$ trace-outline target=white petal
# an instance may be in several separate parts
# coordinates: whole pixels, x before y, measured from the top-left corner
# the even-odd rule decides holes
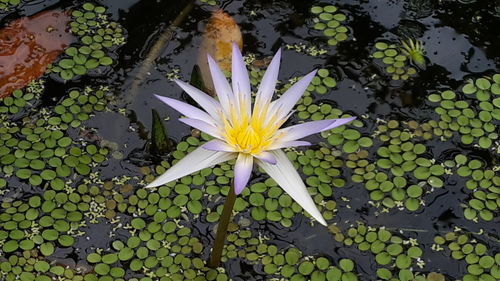
[[[275,88],[278,76],[280,63],[281,54],[281,50],[280,48],[273,58],[266,71],[260,83],[258,91],[256,95],[255,102],[255,110],[261,110],[263,106],[271,101]]]
[[[197,119],[187,118],[179,118],[179,122],[180,121],[190,126],[208,134],[216,138],[222,139],[223,138],[219,129],[210,124],[203,121]]]
[[[268,149],[270,150],[274,150],[283,148],[294,147],[303,146],[307,146],[311,145],[311,143],[307,141],[277,141],[271,145]]]
[[[245,113],[250,115],[251,111],[251,96],[250,83],[247,70],[242,56],[238,46],[234,41],[232,47],[232,86],[233,94],[237,97],[238,103],[239,108],[241,113]]]
[[[314,77],[317,71],[314,70],[302,78],[297,82],[292,85],[280,98],[276,100],[271,103],[271,109],[268,113],[269,118],[270,117],[275,114],[279,114],[277,120],[280,120],[289,114],[289,113],[293,108],[299,99],[303,94]]]
[[[303,138],[313,134],[332,129],[336,127],[344,125],[356,119],[356,117],[347,117],[349,118],[331,119],[313,121],[295,125],[281,129],[275,133],[278,135],[282,135],[281,141],[286,142],[295,140]]]
[[[219,151],[232,152],[236,152],[234,147],[230,145],[224,141],[217,139],[212,139],[201,146],[208,150]]]
[[[221,120],[218,113],[220,110],[220,104],[214,99],[205,93],[201,91],[195,87],[182,81],[178,80],[173,80],[192,98],[211,116],[216,120]]]
[[[234,97],[233,93],[225,76],[222,72],[217,64],[210,55],[207,55],[207,58],[211,75],[214,85],[215,90],[222,108],[226,114],[229,114],[229,109],[231,103],[235,104],[236,101]]]
[[[247,184],[250,178],[253,167],[253,156],[249,154],[243,153],[239,153],[238,157],[235,164],[234,173],[234,186],[236,195],[240,194]]]
[[[314,218],[323,225],[327,225],[325,221],[308,192],[300,176],[297,172],[292,164],[289,160],[284,152],[280,150],[271,151],[274,155],[277,161],[278,162],[274,165],[256,159],[256,163],[277,182],[280,187],[284,190],[306,211]]]
[[[149,187],[154,187],[162,185],[185,176],[192,173],[217,164],[236,158],[237,153],[219,152],[207,150],[202,147],[199,147],[187,155],[178,162],[164,173],[152,182],[146,186]]]
[[[273,165],[276,164],[277,161],[273,154],[267,151],[262,151],[261,153],[254,155],[254,157],[262,161],[264,161],[268,163]]]
[[[216,123],[210,115],[203,111],[191,105],[178,100],[162,96],[156,95],[155,95],[158,99],[176,110],[187,117],[195,119],[203,120],[208,123],[214,124]]]

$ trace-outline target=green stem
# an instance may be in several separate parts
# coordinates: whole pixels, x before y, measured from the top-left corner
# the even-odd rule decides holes
[[[228,224],[229,224],[233,208],[235,202],[236,196],[234,189],[234,184],[232,184],[227,197],[225,201],[223,209],[217,229],[216,236],[213,249],[209,260],[208,267],[212,268],[216,268],[219,266],[221,258],[227,232]]]

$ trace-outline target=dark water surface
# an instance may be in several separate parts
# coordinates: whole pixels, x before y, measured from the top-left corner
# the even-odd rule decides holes
[[[436,117],[426,101],[429,94],[442,89],[457,89],[469,78],[476,78],[498,72],[500,61],[500,9],[497,1],[439,1],[423,0],[389,1],[368,0],[364,1],[220,1],[220,6],[232,16],[240,26],[243,35],[244,53],[255,53],[258,58],[269,57],[286,44],[316,44],[328,50],[327,54],[314,57],[284,49],[279,77],[284,81],[292,77],[303,75],[315,68],[328,68],[339,82],[334,90],[320,99],[333,101],[338,108],[357,116],[368,115],[367,126],[361,129],[363,134],[370,135],[376,127],[376,119],[414,120],[423,122]],[[182,80],[188,81],[196,60],[204,26],[211,13],[215,8],[196,1],[185,20],[173,32],[171,39],[148,70],[145,80],[135,93],[132,89],[145,58],[157,40],[190,1],[109,0],[100,2],[127,31],[127,43],[116,51],[118,62],[110,72],[100,77],[87,77],[66,84],[48,79],[46,91],[52,93],[42,98],[48,104],[53,96],[61,96],[67,88],[104,83],[113,86],[119,107],[125,108],[126,116],[115,113],[101,113],[89,121],[88,126],[97,128],[100,138],[117,143],[124,160],[110,160],[108,167],[100,167],[101,174],[108,178],[125,175],[139,176],[137,166],[152,164],[146,152],[147,134],[140,134],[142,128],[147,131],[152,126],[151,109],[156,109],[163,118],[171,118],[165,124],[171,138],[177,143],[192,133],[190,128],[177,121],[178,113],[155,99],[153,93],[182,99],[180,88],[164,77],[175,68]],[[465,181],[454,174],[445,182],[445,186],[425,196],[426,206],[415,212],[392,210],[388,213],[382,213],[368,203],[369,195],[362,184],[355,184],[348,180],[345,187],[333,190],[338,209],[334,221],[343,232],[358,221],[374,227],[385,226],[390,230],[401,231],[403,236],[417,239],[424,252],[423,259],[427,265],[420,272],[442,272],[450,280],[461,278],[467,271],[464,263],[430,250],[435,235],[453,231],[456,226],[473,233],[484,231],[477,238],[491,247],[489,254],[498,253],[499,220],[496,216],[492,221],[475,223],[464,218],[462,205],[470,196],[465,191]],[[308,255],[323,255],[336,260],[340,257],[354,259],[361,280],[375,280],[376,264],[372,255],[334,241],[330,232],[322,226],[311,227],[303,216],[297,215],[291,229],[282,227],[279,223],[261,222],[252,225],[270,235],[273,243],[286,248],[290,243]],[[405,36],[419,38],[425,46],[428,67],[404,83],[391,81],[370,57],[375,41]],[[332,3],[348,16],[349,39],[331,48],[306,24],[311,18],[310,7],[322,3]],[[111,226],[104,221],[84,229],[91,240],[78,239],[75,254],[66,251],[56,251],[57,258],[85,259],[89,247],[108,248],[111,241],[107,234]],[[486,160],[489,168],[498,166],[498,154],[460,145],[459,137],[446,142],[432,140],[425,143],[436,159],[443,159],[448,155],[460,153],[476,155]],[[48,8],[73,6],[84,2],[47,0],[43,1],[29,1],[11,13],[0,14],[0,25],[20,16],[31,15]],[[235,280],[266,280],[266,276],[238,260],[228,262],[224,267]],[[209,238],[202,240],[208,245],[213,239],[205,233],[213,228],[213,224],[196,222],[195,235]],[[127,231],[118,230],[117,237],[128,237]],[[350,169],[345,169],[345,178],[350,179]],[[369,151],[376,152],[377,144]]]

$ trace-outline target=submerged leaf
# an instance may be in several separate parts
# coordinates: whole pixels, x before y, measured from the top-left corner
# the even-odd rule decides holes
[[[152,145],[151,149],[154,154],[162,155],[168,153],[171,149],[171,143],[166,132],[166,130],[158,113],[156,110],[152,109],[152,122],[151,141]]]
[[[206,91],[206,87],[204,82],[200,68],[198,65],[194,65],[192,70],[190,82],[191,85],[203,91]]]

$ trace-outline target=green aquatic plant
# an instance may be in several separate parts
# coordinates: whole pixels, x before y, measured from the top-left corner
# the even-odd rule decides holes
[[[377,150],[378,159],[376,162],[378,168],[383,169],[390,170],[389,175],[393,175],[392,184],[386,182],[386,176],[380,174],[376,174],[373,180],[368,181],[366,187],[370,189],[377,187],[383,192],[391,192],[391,197],[396,205],[403,200],[405,200],[405,207],[411,211],[415,211],[419,206],[423,204],[422,196],[426,193],[425,188],[429,193],[434,188],[440,188],[444,186],[444,182],[442,177],[445,173],[445,169],[442,164],[436,163],[435,159],[429,159],[426,155],[427,147],[423,144],[418,142],[419,138],[413,136],[410,128],[406,128],[396,120],[390,120],[387,124],[379,125],[378,130],[380,140],[387,142],[387,144],[379,147]],[[382,201],[387,208],[393,204],[388,201]],[[414,179],[407,177],[410,172]],[[379,196],[375,192],[373,196]],[[385,183],[380,183],[381,179]]]
[[[491,221],[497,216],[500,204],[500,199],[498,195],[500,191],[500,177],[495,169],[487,169],[483,161],[476,159],[468,159],[464,154],[458,154],[453,159],[446,162],[446,164],[459,176],[466,179],[465,186],[467,192],[470,192],[470,196],[468,200],[467,204],[461,204],[464,209],[464,217],[475,222],[480,218],[485,221]]]
[[[423,45],[421,41],[416,39],[409,38],[406,40],[402,40],[400,41],[401,47],[401,52],[407,56],[414,64],[421,68],[425,68],[425,50]]]
[[[491,77],[485,77],[474,80],[469,80],[461,89],[464,95],[460,95],[451,90],[447,90],[429,95],[428,99],[435,108],[434,109],[440,118],[439,122],[433,120],[428,123],[434,128],[435,135],[442,136],[443,140],[449,139],[455,134],[460,135],[460,141],[466,145],[472,145],[498,152],[500,148],[498,144],[498,134],[497,123],[500,118],[500,74],[496,74]]]
[[[82,204],[76,205],[80,198],[75,194],[68,195],[64,192],[56,192],[53,190],[44,191],[43,197],[35,196],[31,197],[27,203],[16,201],[12,203],[2,203],[2,214],[0,220],[0,241],[5,241],[1,249],[4,254],[9,254],[19,249],[24,250],[38,249],[42,255],[49,256],[53,254],[57,245],[61,247],[69,247],[73,245],[76,237],[80,236],[84,233],[78,232],[83,216],[82,211],[89,207]]]
[[[24,251],[19,255],[12,255],[8,258],[0,262],[0,276],[4,281],[25,280],[50,281],[56,279],[65,280],[84,281],[84,273],[81,269],[83,268],[74,268],[61,264],[55,264],[49,260],[39,256],[35,251]]]
[[[374,255],[374,259],[377,266],[376,274],[379,279],[386,280],[400,280],[408,281],[416,279],[419,273],[415,271],[415,266],[422,269],[426,263],[422,260],[423,250],[419,245],[417,240],[412,238],[407,239],[383,227],[374,227],[366,226],[359,222],[356,227],[352,227],[348,229],[346,235],[341,237],[344,244],[349,246],[356,245],[359,250],[365,252],[370,252]]]
[[[211,6],[215,6],[217,5],[217,1],[215,0],[199,0],[203,3],[205,3]]]
[[[90,3],[85,3],[78,9],[73,10],[71,14],[72,20],[70,23],[70,32],[79,38],[77,43],[66,49],[62,58],[51,67],[48,71],[58,73],[63,80],[70,80],[76,76],[80,76],[84,75],[88,72],[100,67],[109,66],[113,64],[112,53],[115,49],[125,43],[125,39],[122,28],[117,22],[109,21],[106,12],[106,8],[102,6],[96,6]]]
[[[39,186],[45,182],[61,181],[71,175],[89,176],[92,166],[105,161],[108,150],[91,144],[87,145],[79,145],[66,134],[67,128],[76,128],[89,119],[91,115],[105,109],[107,97],[105,89],[94,90],[89,88],[81,92],[74,89],[54,107],[39,109],[31,118],[25,117],[16,125],[10,124],[0,127],[1,136],[0,141],[0,159],[3,175],[8,176],[15,176],[22,181],[26,181],[35,186]],[[18,95],[23,99],[33,100],[33,94],[22,95],[22,90],[17,90],[15,95],[1,100],[0,104],[9,105],[11,100],[15,99]],[[10,112],[14,108],[10,104]]]
[[[226,274],[207,268],[202,260],[198,257],[203,251],[203,244],[195,237],[191,237],[191,229],[187,227],[180,227],[172,221],[164,222],[165,218],[156,214],[154,221],[147,224],[142,218],[134,218],[131,223],[133,229],[137,230],[136,234],[130,237],[126,241],[116,240],[112,243],[112,247],[108,250],[98,249],[87,256],[87,261],[94,266],[95,278],[123,278],[126,272],[120,265],[124,263],[129,264],[130,271],[153,278],[159,278],[163,280],[167,277],[182,280],[197,280],[201,277],[214,275],[219,280],[227,280]]]
[[[461,260],[467,262],[467,273],[462,278],[462,280],[500,280],[500,253],[495,253],[490,250],[487,244],[477,240],[474,236],[458,228],[453,232],[449,232],[442,236],[435,236],[434,239],[435,244],[431,247],[435,251],[445,251],[445,255],[451,255],[451,257],[457,260]]]
[[[391,76],[392,80],[406,80],[417,73],[416,69],[408,65],[409,57],[395,44],[380,41],[375,43],[375,49],[371,56],[376,59],[380,60],[385,66],[385,72]]]
[[[21,90],[20,89],[13,91],[12,95],[0,99],[0,123],[8,122],[13,121],[18,117],[24,113],[33,112],[35,106],[38,102],[40,97],[41,92],[43,92],[45,81],[44,79],[39,79],[31,82],[25,89]],[[9,124],[3,124],[2,127],[9,127]]]
[[[298,53],[301,53],[309,55],[314,57],[328,53],[328,51],[322,48],[318,47],[314,45],[307,45],[303,43],[300,43],[296,44],[286,44],[285,47],[288,50],[292,50]]]
[[[9,9],[11,9],[15,7],[21,3],[21,0],[0,0],[0,11],[9,11]]]
[[[327,45],[335,46],[340,42],[348,39],[348,35],[349,29],[345,25],[341,24],[348,19],[344,13],[338,11],[338,8],[332,5],[328,5],[326,6],[314,6],[310,8],[311,13],[315,15],[313,19],[313,28],[316,30],[323,31],[323,35],[328,38]]]
[[[165,128],[157,111],[153,109],[152,112],[152,118],[151,141],[151,150],[152,152],[160,155],[165,154],[171,151],[171,143],[169,139]]]

